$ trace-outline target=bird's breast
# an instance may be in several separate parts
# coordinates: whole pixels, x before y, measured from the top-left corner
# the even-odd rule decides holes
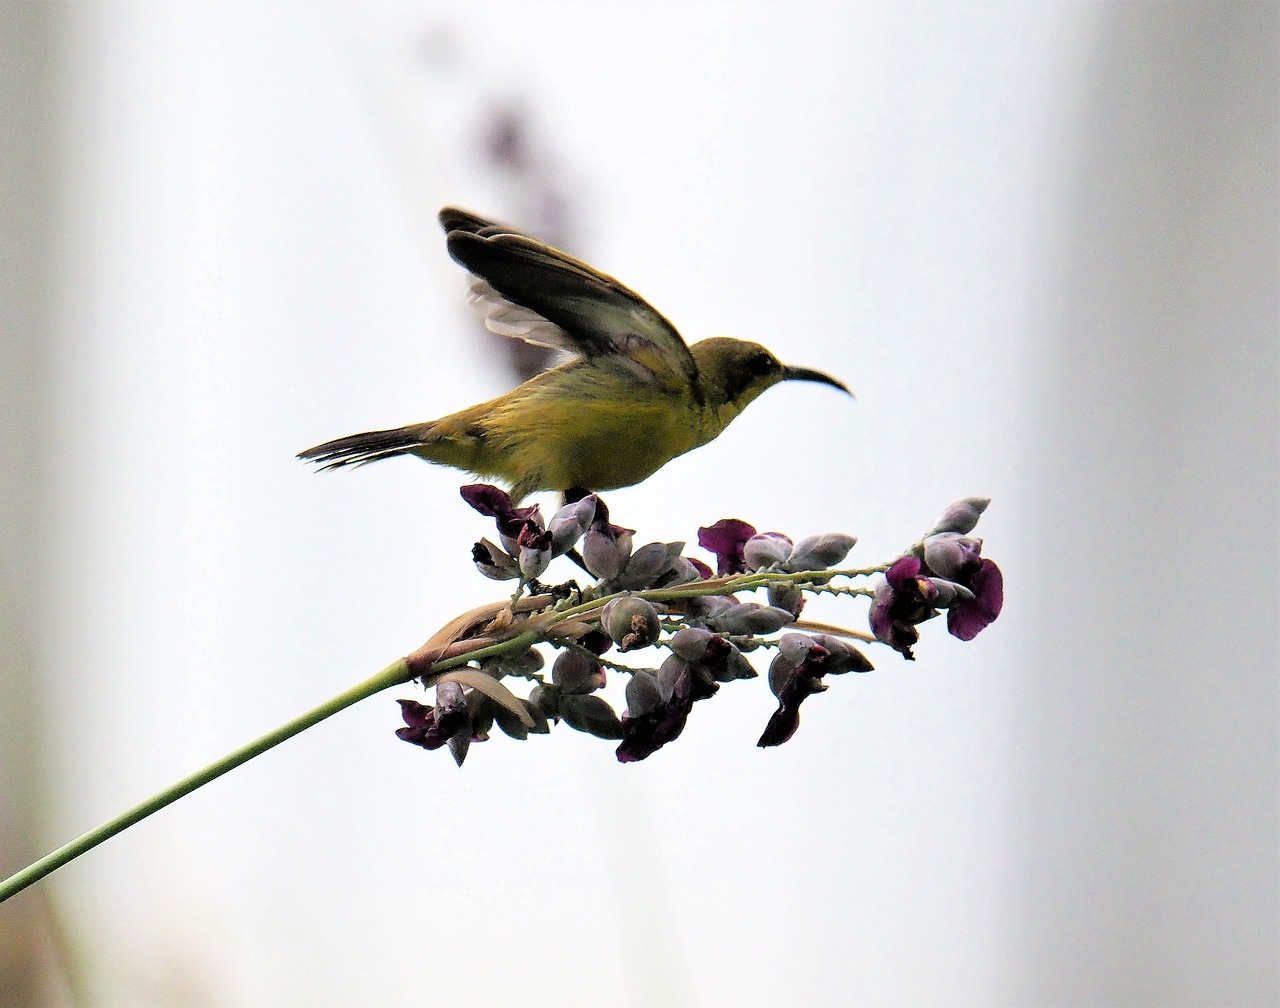
[[[558,491],[581,486],[591,490],[609,490],[639,483],[669,461],[706,441],[702,411],[691,401],[650,389],[619,388],[603,383],[580,383],[568,390],[556,389],[520,399],[489,418],[490,436],[506,442],[519,469],[538,474],[541,487]]]

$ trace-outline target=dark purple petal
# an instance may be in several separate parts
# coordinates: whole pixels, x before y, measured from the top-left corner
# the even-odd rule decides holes
[[[885,575],[890,585],[895,588],[919,576],[922,566],[922,562],[918,557],[909,554],[901,557],[888,567]]]
[[[713,572],[709,566],[701,560],[696,558],[688,558],[689,561],[698,572],[699,576],[704,580],[713,577]]]
[[[526,522],[535,522],[540,530],[543,523],[537,505],[520,508],[515,507],[510,495],[496,486],[485,484],[473,484],[460,488],[460,494],[469,505],[483,515],[495,518],[497,529],[503,536],[514,540],[521,534]]]
[[[975,596],[972,600],[952,606],[947,613],[948,630],[953,636],[966,641],[971,640],[983,629],[995,620],[1001,612],[1003,603],[1003,574],[993,560],[983,558],[979,569],[970,579],[968,586]]]
[[[461,487],[459,492],[463,499],[475,510],[488,517],[502,518],[512,515],[514,506],[509,494],[495,486],[486,484],[474,484]]]
[[[413,701],[414,700],[398,700],[406,727],[396,730],[396,736],[403,740],[430,750],[441,748],[459,731],[467,727],[469,716],[465,706],[439,716],[436,708]]]
[[[719,689],[713,682],[709,682],[694,669],[686,667],[680,673],[673,686],[670,698],[646,713],[635,717],[625,714],[622,719],[622,740],[616,751],[617,759],[623,763],[643,760],[667,743],[678,737],[683,730],[694,702],[712,695]]]
[[[918,557],[909,554],[896,560],[886,571],[886,581],[877,587],[868,615],[872,631],[878,640],[888,644],[909,660],[913,659],[912,647],[917,643],[919,636],[915,626],[937,614],[933,604],[938,596],[938,588],[927,577],[921,576],[922,564]]]
[[[793,736],[799,725],[799,706],[809,696],[827,689],[821,678],[829,652],[815,643],[810,647],[803,663],[786,674],[777,690],[779,706],[771,716],[763,733],[757,743],[758,747],[770,747],[783,744]],[[777,679],[771,671],[771,679]]]
[[[723,575],[738,573],[745,570],[744,551],[745,543],[756,534],[755,528],[744,521],[737,519],[723,519],[710,526],[699,529],[698,538],[699,545],[716,555],[717,559],[718,574]]]

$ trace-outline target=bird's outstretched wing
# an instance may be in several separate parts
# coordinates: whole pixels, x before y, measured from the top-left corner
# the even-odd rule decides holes
[[[697,372],[691,353],[675,328],[647,302],[614,279],[563,252],[515,230],[449,206],[438,214],[451,256],[477,278],[469,300],[491,331],[531,342],[567,349],[593,360],[613,359],[646,385],[675,392],[698,391]]]

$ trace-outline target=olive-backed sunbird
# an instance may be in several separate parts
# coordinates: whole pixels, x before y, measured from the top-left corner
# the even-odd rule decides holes
[[[762,392],[785,379],[818,382],[849,392],[841,382],[813,369],[785,366],[760,344],[726,337],[708,338],[688,347],[674,327],[648,303],[614,279],[533,237],[449,206],[438,214],[451,257],[475,276],[468,299],[493,333],[572,352],[573,356],[501,396],[433,421],[343,437],[303,451],[298,457],[331,468],[407,454],[507,483],[516,502],[533,491],[609,490],[638,484],[672,459],[713,440]]]

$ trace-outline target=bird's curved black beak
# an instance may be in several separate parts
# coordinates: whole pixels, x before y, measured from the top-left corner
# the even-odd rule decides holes
[[[793,380],[813,382],[828,385],[840,390],[853,397],[853,393],[840,381],[824,373],[813,369],[803,367],[783,366],[782,380]]]

